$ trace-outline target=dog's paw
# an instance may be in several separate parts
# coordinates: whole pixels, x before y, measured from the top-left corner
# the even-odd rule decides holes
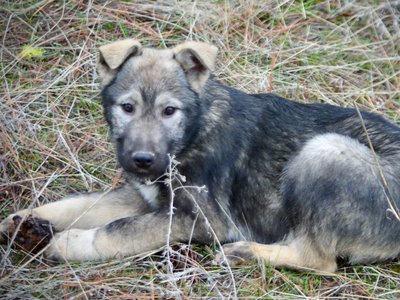
[[[83,261],[96,260],[101,258],[100,254],[97,250],[95,246],[96,233],[97,229],[81,230],[83,229],[70,229],[56,234],[45,251],[45,255],[49,260],[54,261],[63,261],[67,260],[72,261]]]
[[[225,265],[236,266],[248,263],[257,259],[254,253],[253,246],[253,242],[248,242],[242,241],[240,242],[231,243],[223,245],[222,251],[217,251],[214,258],[212,262],[215,265]]]

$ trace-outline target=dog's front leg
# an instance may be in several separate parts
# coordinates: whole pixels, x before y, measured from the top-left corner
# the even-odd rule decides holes
[[[145,215],[120,219],[100,228],[87,230],[72,229],[58,234],[55,236],[45,254],[51,259],[56,260],[66,260],[81,261],[103,259],[124,256],[137,255],[152,250],[156,250],[170,242],[186,242],[191,239],[203,242],[209,242],[213,240],[212,235],[208,232],[208,228],[205,222],[184,214],[174,214],[170,220],[168,213],[164,211],[157,211]]]
[[[35,218],[39,218],[49,221],[57,232],[72,228],[87,229],[102,226],[110,222],[124,217],[148,213],[150,209],[136,189],[129,185],[122,187],[122,188],[101,193],[102,192],[89,193],[74,195],[68,197],[62,200],[51,203],[35,208],[22,210],[10,215],[0,223],[0,242],[4,242],[13,235],[12,229],[15,229],[14,218],[23,219],[30,215]]]

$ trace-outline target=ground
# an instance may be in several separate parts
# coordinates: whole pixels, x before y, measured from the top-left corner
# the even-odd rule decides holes
[[[54,201],[70,193],[94,190],[104,190],[121,184],[120,170],[116,163],[99,100],[99,84],[95,69],[97,47],[110,41],[128,37],[140,40],[143,45],[157,47],[173,46],[186,40],[196,40],[214,43],[219,49],[216,76],[223,82],[248,92],[273,92],[285,97],[303,102],[319,102],[351,107],[356,106],[385,115],[400,124],[400,5],[398,1],[343,1],[339,0],[311,1],[164,1],[60,1],[52,0],[18,1],[4,0],[0,7],[0,66],[1,78],[0,103],[0,219],[16,210]],[[273,268],[261,262],[245,267],[229,269],[211,264],[215,246],[179,245],[159,253],[104,262],[49,265],[39,257],[6,247],[0,249],[0,299],[84,299],[189,298],[201,297],[234,298],[383,298],[394,299],[400,297],[400,261],[365,266],[343,267],[331,276]]]

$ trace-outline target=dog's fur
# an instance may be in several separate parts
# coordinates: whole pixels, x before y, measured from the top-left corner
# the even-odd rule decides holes
[[[111,258],[118,255],[133,255],[164,246],[166,241],[211,243],[216,239],[226,244],[215,260],[235,263],[259,257],[278,267],[307,268],[330,272],[336,269],[336,258],[347,258],[350,263],[362,263],[396,258],[400,251],[400,222],[389,208],[400,204],[400,128],[377,115],[352,109],[320,104],[299,104],[272,94],[247,94],[219,83],[212,74],[218,49],[206,43],[188,42],[171,49],[158,50],[143,47],[136,40],[124,40],[100,47],[98,69],[102,82],[104,111],[115,141],[119,160],[130,182],[122,188],[104,193],[83,194],[17,214],[23,216],[29,213],[50,221],[59,232],[45,253],[54,259],[86,260]],[[2,222],[0,229],[4,232],[12,220],[13,215]],[[174,208],[174,215],[169,214],[172,195]],[[207,191],[197,191],[194,187],[206,186]],[[178,166],[171,162],[172,155],[178,162]]]

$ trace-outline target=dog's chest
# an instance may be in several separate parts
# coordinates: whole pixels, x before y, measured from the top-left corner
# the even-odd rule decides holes
[[[139,183],[135,183],[135,185],[137,189],[147,203],[154,209],[159,208],[160,204],[160,198],[159,196],[160,192],[159,187],[155,184],[150,185]]]

